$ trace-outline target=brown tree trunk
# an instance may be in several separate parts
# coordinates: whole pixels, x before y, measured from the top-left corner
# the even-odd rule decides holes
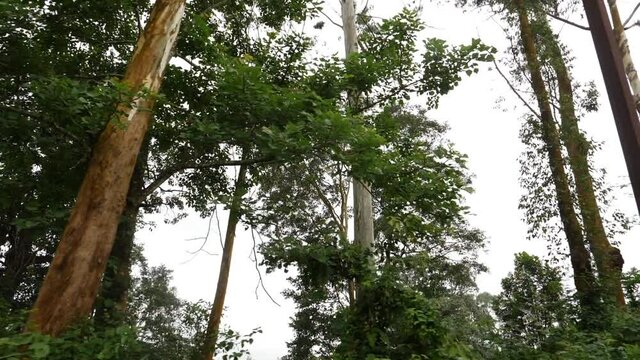
[[[115,237],[120,217],[123,211],[128,190],[138,153],[149,126],[154,99],[146,96],[133,98],[133,107],[129,102],[118,104],[119,120],[109,122],[95,145],[91,159],[72,212],[53,260],[27,322],[27,330],[56,335],[75,322],[88,316],[91,312]],[[159,90],[165,69],[169,61],[178,33],[185,6],[185,0],[157,0],[144,30],[139,39],[123,80],[135,92],[145,88],[154,93]]]
[[[237,224],[241,216],[241,209],[242,197],[246,191],[246,179],[247,165],[241,165],[239,171],[235,186],[233,197],[229,213],[228,223],[226,231],[223,252],[220,267],[218,281],[214,301],[208,321],[207,331],[203,348],[203,359],[208,360],[212,360],[215,352],[220,324],[223,311],[229,277]]]
[[[97,324],[108,325],[114,325],[123,323],[126,317],[128,301],[128,294],[131,284],[131,260],[139,214],[142,193],[144,189],[144,175],[148,158],[148,137],[139,155],[132,178],[124,211],[119,222],[115,240],[103,278],[101,292],[97,302],[94,318]]]
[[[572,195],[565,169],[559,133],[554,120],[549,97],[542,74],[536,46],[527,11],[522,0],[514,1],[518,11],[521,40],[531,79],[533,89],[540,110],[542,137],[545,143],[553,180],[556,190],[556,195],[559,211],[569,248],[574,276],[574,283],[582,306],[590,307],[597,302],[597,293],[594,287],[595,281],[590,262],[590,257],[585,245],[580,223],[573,206]]]
[[[597,202],[593,181],[589,167],[589,143],[580,130],[574,104],[574,97],[570,74],[566,66],[562,51],[549,26],[544,15],[540,15],[537,19],[545,33],[539,37],[545,43],[550,63],[557,77],[559,96],[559,103],[561,122],[561,136],[568,154],[570,167],[574,176],[577,196],[587,241],[594,257],[605,299],[610,299],[619,306],[626,305],[621,283],[621,274],[624,261],[620,252],[616,247],[612,246],[607,237],[602,220],[599,206]]]

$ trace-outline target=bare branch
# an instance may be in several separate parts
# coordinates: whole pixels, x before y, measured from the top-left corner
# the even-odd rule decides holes
[[[512,91],[522,102],[537,118],[541,119],[541,117],[535,110],[526,100],[515,87],[501,70],[498,64],[494,59],[493,62],[496,69],[499,74],[504,80],[510,88]]]
[[[281,305],[277,302],[275,300],[270,294],[266,288],[260,271],[259,269],[256,248],[256,242],[254,230],[254,226],[251,226],[251,233],[253,244],[252,252],[253,252],[255,268],[259,278],[258,284],[256,286],[255,290],[256,300],[258,297],[258,288],[260,285],[265,293],[273,303],[280,307]]]
[[[558,16],[552,13],[545,13],[552,18],[575,27],[582,30],[590,31],[590,28],[586,26],[582,25],[576,23]]]
[[[623,26],[626,26],[633,17],[637,11],[640,7],[640,2],[638,2],[629,16],[625,21],[623,24]],[[634,24],[630,26],[633,26],[637,24]]]

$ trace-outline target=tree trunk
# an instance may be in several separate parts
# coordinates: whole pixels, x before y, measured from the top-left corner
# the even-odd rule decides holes
[[[113,245],[120,217],[123,211],[128,190],[138,153],[149,126],[154,99],[146,96],[133,98],[134,105],[121,102],[118,107],[119,121],[110,121],[100,136],[96,145],[72,212],[64,232],[27,323],[27,330],[56,335],[77,321],[87,317],[90,313]],[[145,88],[154,93],[159,90],[165,69],[171,57],[171,52],[175,44],[185,6],[185,0],[157,0],[144,31],[139,39],[123,80],[134,92]]]
[[[103,277],[101,291],[94,317],[96,323],[107,326],[121,324],[125,321],[128,304],[128,293],[131,286],[131,260],[139,214],[142,192],[144,188],[144,175],[148,158],[148,135],[137,160],[131,181],[125,207],[119,223],[114,244],[109,257],[109,261]]]
[[[593,306],[597,301],[597,293],[594,287],[595,281],[590,262],[590,257],[585,245],[579,220],[573,206],[572,195],[565,168],[561,147],[560,137],[554,120],[549,97],[542,74],[534,36],[523,0],[516,0],[520,29],[521,40],[531,79],[532,85],[540,111],[542,136],[546,146],[553,182],[556,189],[556,195],[559,211],[569,248],[574,277],[574,282],[581,304],[586,308]]]
[[[549,51],[548,57],[557,79],[559,95],[559,103],[561,122],[561,136],[568,154],[570,167],[574,176],[577,196],[587,241],[594,257],[605,299],[611,300],[619,306],[625,306],[625,300],[621,282],[622,267],[624,262],[620,250],[612,246],[608,239],[605,231],[595,193],[594,183],[590,172],[588,159],[590,145],[580,130],[574,104],[573,90],[570,75],[565,63],[562,51],[549,26],[544,15],[540,15],[538,20],[545,34],[539,38],[546,42],[545,46]]]
[[[372,250],[374,243],[374,225],[371,189],[369,184],[354,178],[352,182],[353,186],[354,228],[354,242],[361,245],[365,249]],[[345,53],[346,57],[359,51],[357,39],[355,5],[354,0],[342,0],[341,3],[342,20],[344,37]],[[348,101],[350,106],[355,106],[359,98],[359,94],[351,93],[348,96]],[[370,266],[373,266],[373,258],[369,257]],[[356,290],[360,287],[356,285]]]
[[[627,77],[631,86],[636,108],[640,113],[640,81],[631,54],[623,23],[622,23],[618,9],[616,0],[608,0],[608,3],[612,19],[613,29],[620,52]]]
[[[5,254],[3,262],[3,268],[0,272],[0,299],[4,300],[8,304],[13,308],[17,305],[14,300],[20,284],[23,280],[24,274],[28,267],[33,265],[35,257],[32,247],[33,240],[27,230],[18,230],[15,226],[11,226],[12,229],[9,232],[9,248]]]
[[[241,165],[239,171],[235,186],[233,197],[229,213],[229,217],[225,237],[223,252],[220,267],[218,281],[214,301],[208,321],[207,331],[203,348],[203,359],[208,360],[212,360],[215,352],[220,324],[223,311],[229,276],[236,231],[237,225],[241,216],[241,209],[242,197],[246,191],[246,179],[247,165]]]

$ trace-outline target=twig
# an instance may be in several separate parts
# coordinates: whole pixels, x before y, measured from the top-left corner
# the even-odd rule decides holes
[[[198,237],[189,239],[185,239],[185,241],[193,241],[201,239],[205,239],[204,240],[199,249],[195,251],[191,252],[192,251],[188,251],[186,252],[192,255],[192,257],[180,264],[185,264],[191,261],[201,252],[203,252],[209,255],[213,256],[217,256],[218,254],[211,253],[204,249],[205,246],[208,241],[209,235],[210,235],[212,219],[213,219],[213,213],[209,218],[208,226],[206,234],[204,237]]]
[[[260,285],[265,293],[273,303],[280,307],[281,305],[277,302],[275,300],[270,294],[266,288],[264,284],[263,279],[261,273],[259,269],[257,256],[256,249],[256,241],[254,232],[254,228],[255,227],[251,226],[251,233],[253,244],[253,250],[255,268],[259,278],[258,284],[256,286],[255,291],[256,299],[258,299],[258,289]]]

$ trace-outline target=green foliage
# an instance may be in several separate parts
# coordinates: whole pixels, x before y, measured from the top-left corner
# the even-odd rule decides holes
[[[344,310],[342,323],[338,324],[341,342],[334,355],[335,359],[467,359],[469,350],[449,338],[447,330],[441,323],[441,316],[422,294],[408,287],[397,280],[397,274],[392,271],[385,271],[373,281],[365,284],[361,292],[362,296],[353,307]]]

